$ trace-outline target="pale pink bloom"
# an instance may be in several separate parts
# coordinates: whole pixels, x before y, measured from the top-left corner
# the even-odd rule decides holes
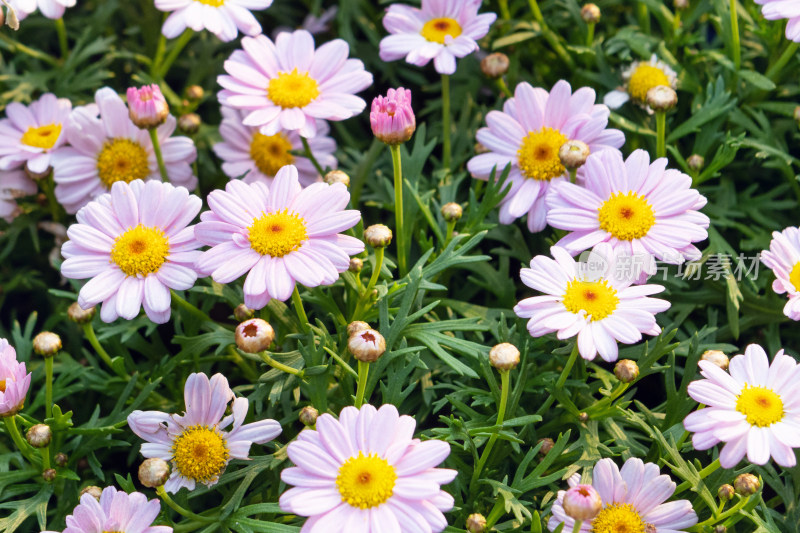
[[[656,259],[673,265],[701,258],[701,253],[692,243],[704,240],[708,237],[709,218],[699,211],[707,202],[706,198],[693,188],[691,177],[677,170],[666,168],[669,160],[660,157],[651,163],[649,154],[642,149],[634,151],[624,162],[620,151],[608,150],[590,155],[585,165],[578,170],[578,185],[565,181],[552,188],[547,198],[548,212],[547,221],[550,226],[572,232],[555,243],[575,255],[602,242],[610,242],[616,255],[630,255],[640,264],[645,275],[656,273]]]
[[[755,0],[755,3],[762,6],[762,13],[765,19],[772,20],[788,19],[785,31],[786,38],[796,42],[800,42],[800,6],[794,2],[789,0]]]
[[[629,458],[620,470],[610,458],[603,458],[595,464],[592,474],[592,485],[600,495],[603,507],[593,520],[582,522],[579,532],[586,533],[597,531],[645,531],[653,533],[676,533],[685,530],[698,522],[698,518],[689,500],[666,501],[675,491],[676,485],[668,475],[661,475],[658,465],[651,463],[645,463],[639,458]],[[575,520],[565,514],[563,502],[566,491],[558,491],[557,498],[551,509],[552,515],[548,522],[548,530],[553,531],[564,522],[563,532],[573,531]],[[581,476],[575,474],[567,481],[572,488],[578,485]]]
[[[240,111],[223,106],[221,110],[223,119],[219,129],[223,142],[214,145],[213,150],[218,157],[223,160],[222,170],[232,179],[241,177],[247,183],[262,182],[269,186],[278,170],[286,165],[291,164],[297,168],[301,185],[305,187],[322,179],[311,161],[306,157],[292,154],[288,151],[304,152],[304,148],[298,131],[281,131],[272,136],[267,136],[260,133],[258,127],[244,125],[242,121],[243,116]],[[336,147],[336,141],[328,135],[330,128],[325,121],[319,120],[317,124],[317,135],[307,141],[314,157],[323,168],[335,169],[338,165],[334,154]]]
[[[224,375],[217,373],[210,380],[205,373],[193,373],[187,379],[184,390],[185,415],[169,414],[157,411],[133,411],[127,418],[130,430],[147,442],[141,446],[141,454],[147,458],[159,458],[172,463],[172,469],[169,480],[164,485],[166,491],[176,493],[183,487],[193,491],[198,482],[210,486],[215,485],[231,459],[249,460],[249,451],[252,444],[264,444],[281,434],[281,425],[273,419],[265,419],[244,425],[250,404],[246,398],[236,397]],[[231,414],[225,415],[228,408]]]
[[[6,339],[0,339],[0,385],[0,418],[12,416],[23,408],[26,395],[30,385],[31,374],[26,372],[26,363],[17,361],[15,348],[11,347]]]
[[[151,525],[158,515],[161,509],[160,501],[156,498],[149,501],[143,493],[135,492],[129,494],[109,486],[102,491],[99,502],[90,494],[82,494],[79,505],[75,507],[72,514],[66,517],[67,528],[61,533],[172,533],[173,528],[168,526],[155,526]],[[55,533],[46,530],[44,533]]]
[[[305,17],[299,29],[303,29],[314,35],[326,32],[330,29],[330,24],[335,17],[338,11],[338,6],[332,6],[327,9],[318,17],[310,13]],[[285,26],[279,26],[270,33],[273,40],[282,32],[290,32],[296,29]]]
[[[384,37],[380,43],[380,58],[385,61],[392,61],[405,58],[408,63],[418,66],[424,66],[433,59],[436,71],[441,74],[453,74],[456,69],[456,58],[462,58],[480,49],[477,42],[486,35],[497,16],[494,12],[477,15],[483,0],[422,0],[421,9],[401,4],[392,4],[388,9],[383,21],[384,26],[391,35]]]
[[[783,309],[784,314],[793,320],[800,320],[800,230],[796,227],[789,227],[780,232],[773,232],[773,238],[770,244],[770,250],[761,252],[761,261],[772,270],[776,278],[773,282],[772,287],[777,294],[787,294],[788,300]]]
[[[165,323],[170,317],[171,294],[169,289],[184,290],[192,287],[197,277],[192,265],[200,253],[197,249],[200,245],[194,236],[194,226],[187,226],[201,209],[202,201],[184,188],[157,181],[144,182],[138,179],[132,183],[118,182],[114,184],[109,194],[105,194],[88,204],[77,213],[77,223],[70,226],[67,231],[69,239],[62,247],[62,254],[66,259],[61,265],[61,275],[73,279],[91,278],[79,291],[78,304],[85,309],[102,303],[100,314],[103,321],[110,322],[120,317],[130,320],[136,317],[143,306],[149,319],[156,323]]]
[[[533,257],[530,268],[521,269],[521,278],[524,284],[545,294],[521,300],[514,308],[516,315],[529,319],[527,326],[530,334],[536,338],[555,331],[561,340],[576,336],[580,354],[584,359],[593,360],[598,353],[607,362],[616,361],[618,356],[617,341],[627,344],[634,344],[642,339],[642,334],[657,335],[661,332],[654,315],[671,307],[669,301],[647,297],[665,290],[661,285],[632,285],[636,276],[619,276],[618,265],[631,258],[617,256],[609,244],[601,244],[594,248],[585,262],[576,262],[567,251],[557,245],[551,248],[552,258],[542,255]]]
[[[261,33],[261,26],[250,10],[264,10],[272,4],[273,0],[155,0],[155,7],[163,12],[172,12],[162,26],[162,34],[168,38],[175,38],[182,34],[187,28],[197,31],[207,30],[214,34],[221,40],[226,42],[234,40],[237,36],[239,31],[247,35],[256,35]]]
[[[321,415],[316,422],[316,430],[305,429],[287,448],[287,454],[296,466],[281,471],[281,480],[295,487],[283,492],[279,501],[281,510],[308,517],[300,533],[316,531],[372,533],[385,532],[439,532],[448,526],[443,513],[453,508],[453,496],[440,489],[440,485],[449,483],[458,475],[455,470],[436,468],[450,453],[449,443],[437,440],[422,441],[413,438],[416,423],[412,417],[399,414],[394,405],[386,404],[377,409],[370,405],[343,408],[338,419],[328,414]]]
[[[92,199],[109,191],[113,183],[120,181],[129,183],[136,179],[161,179],[151,139],[148,131],[140,129],[129,119],[127,106],[112,88],[104,87],[95,93],[96,103],[77,108],[72,112],[66,138],[71,146],[59,148],[53,155],[52,164],[54,168],[55,196],[68,213],[74,213]],[[197,186],[197,180],[190,165],[196,158],[196,150],[193,141],[187,137],[171,137],[176,127],[176,119],[170,115],[164,123],[156,129],[168,177],[173,184],[193,189]]]
[[[16,13],[19,20],[23,20],[37,9],[47,18],[52,19],[57,19],[62,18],[67,7],[74,7],[76,4],[76,0],[7,0]]]
[[[731,358],[727,372],[710,362],[701,360],[698,364],[705,379],[693,381],[688,386],[688,396],[706,407],[688,415],[684,421],[686,430],[694,433],[692,440],[695,449],[706,450],[721,442],[726,443],[719,453],[720,466],[733,469],[745,455],[752,464],[765,465],[772,456],[777,464],[787,468],[795,467],[796,458],[793,448],[800,448],[800,367],[794,359],[779,349],[770,365],[766,352],[758,345],[750,344],[742,355]]]
[[[506,101],[503,111],[490,111],[485,118],[488,127],[478,130],[477,140],[490,151],[476,156],[468,162],[468,169],[476,179],[488,180],[494,170],[497,178],[510,165],[508,182],[512,187],[500,204],[499,221],[508,225],[518,218],[528,215],[527,224],[529,231],[540,232],[546,225],[547,208],[545,199],[550,188],[568,179],[568,172],[559,159],[559,150],[564,143],[576,140],[586,143],[592,153],[608,150],[616,152],[626,139],[621,131],[607,128],[609,113],[607,106],[595,104],[595,91],[585,86],[573,92],[569,83],[561,79],[550,92],[526,83],[518,84],[514,97]]]
[[[127,100],[129,112],[129,117],[139,128],[153,128],[163,123],[169,115],[169,107],[166,100],[157,84],[144,85],[140,88],[130,86],[127,90]]]
[[[392,145],[403,143],[410,139],[416,128],[415,114],[411,105],[412,95],[410,90],[401,87],[397,89],[389,89],[386,96],[377,96],[372,103],[370,117],[371,128],[374,135],[384,143]]]
[[[51,165],[51,154],[66,142],[66,130],[71,110],[71,102],[67,99],[59,99],[51,93],[47,93],[28,106],[15,102],[9,103],[6,108],[6,118],[0,121],[0,170],[12,170],[27,164],[30,171],[36,174],[44,174]]]
[[[314,38],[307,30],[280,33],[274,42],[264,35],[242,38],[242,50],[236,50],[224,64],[227,75],[221,75],[216,79],[224,89],[219,94],[220,103],[246,112],[243,123],[249,126],[257,126],[264,135],[273,135],[282,130],[297,131],[306,139],[317,135],[317,119],[341,121],[361,113],[367,104],[354,94],[372,85],[372,77],[359,59],[348,59],[349,45],[339,38],[326,43],[315,50]]]
[[[571,487],[566,491],[562,500],[562,505],[566,515],[574,519],[584,521],[591,520],[598,514],[602,507],[602,500],[596,489],[592,485],[578,484]]]
[[[37,190],[37,186],[27,175],[22,169],[9,171],[0,171],[0,217],[10,223],[18,215],[19,209],[17,203],[18,198],[34,194]]]
[[[204,252],[194,265],[201,275],[209,275],[219,283],[230,283],[245,274],[244,291],[245,305],[252,309],[261,309],[273,298],[284,301],[290,297],[297,281],[307,287],[333,284],[349,266],[350,256],[364,251],[364,242],[340,233],[354,226],[362,218],[358,210],[345,210],[350,198],[347,188],[341,183],[330,185],[320,181],[302,189],[299,182],[297,169],[290,164],[279,171],[269,188],[260,182],[246,184],[239,180],[231,180],[224,191],[216,189],[208,197],[209,211],[203,213],[195,231],[198,240],[212,248]]]

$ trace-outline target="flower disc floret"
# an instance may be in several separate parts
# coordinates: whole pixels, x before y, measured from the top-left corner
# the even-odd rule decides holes
[[[164,232],[159,227],[147,227],[140,224],[117,237],[111,250],[111,260],[118,265],[123,272],[129,276],[145,275],[157,272],[166,260],[170,249],[169,241]]]
[[[194,425],[186,428],[175,440],[172,446],[173,456],[173,463],[183,477],[203,483],[207,483],[217,480],[219,476],[224,470],[230,456],[228,446],[226,441],[216,428],[212,428],[207,425]]]
[[[655,214],[651,205],[643,195],[630,191],[626,193],[618,192],[612,193],[611,197],[602,204],[598,210],[599,228],[606,231],[618,239],[628,241],[644,237],[656,221]]]
[[[108,190],[116,182],[121,181],[128,183],[137,179],[145,179],[149,173],[149,167],[147,153],[142,145],[129,139],[112,139],[104,144],[102,151],[97,155],[97,166],[98,176]]]
[[[589,281],[573,280],[568,284],[563,300],[564,305],[570,312],[578,314],[582,310],[594,322],[605,318],[612,314],[619,304],[619,299],[616,291],[607,280]]]
[[[555,128],[544,127],[537,131],[530,132],[523,140],[518,152],[518,166],[525,177],[543,181],[547,181],[564,174],[565,168],[560,160],[559,153],[560,147],[570,139]]]
[[[38,127],[30,126],[21,138],[21,142],[26,145],[44,149],[51,149],[59,139],[62,129],[62,124],[50,124]]]
[[[647,92],[652,88],[659,86],[670,86],[670,80],[667,74],[659,67],[646,63],[641,63],[633,72],[628,83],[628,91],[633,98],[640,102],[646,101]]]
[[[430,19],[424,25],[421,31],[422,36],[429,41],[444,44],[447,42],[447,37],[454,38],[462,34],[463,31],[461,26],[456,19],[445,17]]]
[[[290,152],[292,145],[284,133],[279,133],[269,136],[256,132],[253,136],[250,147],[250,155],[261,173],[268,176],[274,176],[281,167],[294,163],[294,157]]]
[[[208,5],[214,7],[219,7],[224,5],[225,4],[225,0],[193,0],[195,1],[205,5]]]
[[[612,504],[601,510],[591,523],[592,533],[647,533],[646,525],[637,511],[631,504]]]
[[[284,109],[293,108],[301,108],[306,106],[316,99],[320,94],[318,82],[306,72],[300,74],[296,68],[289,72],[279,72],[277,76],[269,81],[268,90],[269,97],[272,102]]]
[[[343,501],[352,506],[364,509],[376,507],[386,502],[392,496],[397,475],[394,468],[384,459],[373,453],[366,455],[360,450],[357,456],[349,458],[339,469],[339,473],[336,479],[336,484]]]
[[[736,404],[736,410],[745,415],[748,423],[754,426],[763,427],[767,427],[782,420],[784,416],[784,408],[782,398],[772,390],[768,388],[759,386],[749,387],[746,385],[738,397]]]
[[[249,229],[248,234],[252,249],[262,255],[266,255],[276,258],[282,257],[300,248],[307,239],[307,225],[306,220],[294,212],[290,212],[287,208],[274,213],[264,214],[259,218],[255,219]]]

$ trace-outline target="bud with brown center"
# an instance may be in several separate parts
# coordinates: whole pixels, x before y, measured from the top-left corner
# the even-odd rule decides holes
[[[585,143],[578,140],[574,140],[564,143],[559,150],[559,157],[562,164],[568,169],[574,170],[579,168],[584,165],[590,153],[590,147]]]
[[[589,419],[589,415],[585,412],[581,412],[578,417],[579,421],[583,423],[587,422]]]
[[[539,452],[543,456],[548,454],[553,448],[555,443],[554,443],[553,439],[549,438],[543,438],[538,441],[542,443]]]
[[[29,444],[35,448],[42,448],[46,447],[50,444],[52,435],[50,427],[45,424],[37,424],[30,427],[26,433],[26,439]]]
[[[503,371],[507,371],[513,369],[519,364],[520,358],[520,352],[515,346],[509,343],[500,343],[491,348],[489,355],[489,360],[491,365],[498,370]]]
[[[360,273],[363,268],[363,262],[360,258],[352,257],[349,262],[348,271],[352,273]]]
[[[169,478],[170,472],[170,468],[167,462],[162,459],[156,458],[149,458],[142,462],[138,470],[139,481],[143,486],[151,488],[156,488],[164,485]]]
[[[595,24],[599,22],[601,18],[601,12],[599,8],[596,4],[592,3],[588,3],[582,7],[580,12],[582,20],[588,24]]]
[[[481,60],[480,66],[484,75],[491,79],[496,79],[502,77],[508,71],[510,63],[508,56],[503,53],[497,52],[488,55]]]
[[[344,172],[340,170],[332,170],[325,175],[323,179],[326,184],[332,185],[338,183],[342,183],[348,188],[350,184],[350,179],[349,175]]]
[[[364,238],[369,245],[375,248],[383,248],[388,246],[392,240],[392,230],[383,224],[377,224],[367,227],[364,231]]]
[[[351,336],[348,341],[348,349],[353,356],[359,361],[368,363],[372,363],[376,361],[382,356],[386,349],[386,345],[384,337],[377,331],[372,329],[367,329],[359,332]]]
[[[697,172],[701,170],[704,166],[705,161],[703,157],[697,154],[692,154],[687,160],[687,164],[691,170]]]
[[[54,333],[45,331],[35,336],[32,342],[34,351],[45,358],[52,357],[62,348],[62,343],[59,335]]]
[[[716,525],[714,528],[714,533],[727,533],[727,529],[726,526],[722,525]]]
[[[463,210],[459,203],[451,202],[447,203],[442,207],[441,212],[444,218],[448,222],[453,222],[457,221],[461,219],[463,214]]]
[[[614,373],[618,380],[623,383],[631,383],[637,379],[640,372],[637,363],[631,360],[624,359],[617,362],[614,369]]]
[[[602,507],[602,501],[600,496],[596,489],[591,485],[579,484],[570,488],[565,492],[562,503],[565,514],[577,521],[590,521],[598,514]]]
[[[57,466],[62,467],[66,466],[68,462],[68,458],[67,454],[61,453],[57,453],[54,457],[54,461]]]
[[[478,513],[473,513],[468,516],[466,522],[466,530],[470,533],[484,533],[486,529],[487,522],[485,517]]]
[[[275,337],[275,333],[271,325],[263,319],[258,318],[254,318],[240,323],[236,328],[235,333],[235,341],[238,348],[247,353],[258,353],[266,350],[273,341]]]
[[[735,492],[742,496],[750,496],[756,493],[760,488],[760,481],[754,474],[744,473],[736,477],[734,484]]]
[[[676,91],[672,87],[665,85],[659,85],[648,90],[646,96],[646,103],[653,111],[666,111],[671,109],[677,105],[678,99]]]
[[[250,319],[254,318],[255,310],[248,308],[244,303],[237,305],[233,312],[234,316],[238,321],[243,322]]]
[[[352,336],[364,331],[371,329],[368,323],[361,321],[354,321],[349,323],[347,327],[347,331],[348,337],[352,337]]]
[[[718,498],[722,501],[728,501],[732,499],[735,493],[734,487],[729,484],[724,484],[719,487],[718,492]]]
[[[202,124],[202,120],[200,116],[195,113],[189,113],[180,116],[178,120],[178,126],[180,130],[184,133],[189,134],[193,134],[197,132]]]
[[[201,86],[197,85],[191,85],[186,88],[186,98],[192,101],[197,101],[201,100],[204,96],[204,90]]]
[[[57,473],[55,469],[51,468],[44,470],[42,474],[42,477],[45,481],[50,482],[54,481],[56,479]]]
[[[67,313],[68,318],[72,321],[79,324],[83,324],[91,322],[96,313],[96,307],[92,306],[84,310],[77,302],[73,302],[68,308]]]
[[[83,496],[84,494],[88,494],[95,498],[95,499],[99,500],[102,494],[102,489],[97,486],[91,486],[91,485],[83,488],[80,492],[80,496]]]
[[[723,352],[719,350],[706,350],[701,356],[701,360],[710,362],[723,370],[727,369],[729,365],[729,359],[727,355]]]
[[[306,406],[300,411],[298,419],[305,425],[310,427],[315,425],[317,419],[319,415],[318,410],[312,406]]]

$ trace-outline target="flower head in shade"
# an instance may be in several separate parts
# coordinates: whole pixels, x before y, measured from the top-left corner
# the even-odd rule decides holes
[[[228,74],[219,76],[217,81],[224,89],[218,94],[221,104],[245,111],[244,125],[259,127],[262,134],[270,136],[283,131],[297,131],[306,139],[317,135],[317,119],[340,121],[362,112],[367,104],[354,94],[371,86],[373,78],[359,59],[348,59],[349,47],[345,40],[338,39],[328,42],[316,49],[312,35],[304,30],[280,33],[274,42],[264,35],[242,38],[242,50],[236,50],[223,65]]]
[[[766,352],[759,345],[750,344],[744,354],[733,357],[726,372],[711,362],[700,360],[699,366],[705,379],[694,381],[688,385],[688,396],[708,407],[689,414],[684,421],[685,430],[693,432],[694,448],[705,451],[720,442],[726,442],[719,455],[720,465],[725,468],[734,468],[745,455],[751,463],[762,465],[767,463],[771,457],[780,465],[787,468],[795,466],[796,458],[793,448],[800,448],[800,390],[796,387],[800,377],[800,368],[794,359],[779,349],[770,365]]]
[[[762,252],[761,257],[762,262],[774,272],[776,278],[772,285],[774,291],[779,294],[787,293],[788,299],[783,310],[784,314],[793,320],[800,320],[800,230],[796,227],[789,227],[780,232],[774,232],[769,250]]]
[[[273,0],[155,0],[155,7],[162,11],[171,13],[164,23],[162,30],[163,35],[169,38],[176,38],[188,28],[198,32],[206,29],[214,34],[221,40],[226,42],[234,40],[237,36],[239,31],[247,35],[256,35],[262,32],[261,26],[250,10],[264,10],[272,4]]]
[[[421,9],[401,4],[392,4],[388,9],[383,21],[384,26],[391,35],[383,38],[380,44],[380,56],[383,61],[392,61],[405,58],[408,63],[418,66],[424,66],[433,59],[436,71],[442,74],[453,74],[456,69],[456,58],[462,58],[478,50],[477,41],[487,34],[491,25],[497,17],[495,13],[477,14],[482,0],[463,0],[458,2],[446,0],[422,0]]]
[[[219,129],[223,142],[214,145],[213,149],[217,156],[223,160],[222,169],[231,179],[238,178],[244,175],[243,181],[247,183],[261,182],[269,186],[280,168],[290,164],[295,166],[298,171],[300,184],[305,187],[315,182],[320,181],[321,177],[311,161],[307,157],[291,154],[292,151],[303,151],[302,139],[297,131],[280,131],[273,135],[265,135],[260,132],[258,127],[248,126],[242,122],[242,112],[223,106],[221,110],[223,119]],[[337,168],[337,162],[333,154],[336,149],[336,141],[328,135],[329,127],[325,121],[319,120],[317,124],[317,135],[307,141],[312,153],[323,168]]]
[[[677,89],[677,75],[675,71],[653,54],[649,61],[636,61],[623,71],[624,87],[608,93],[604,98],[604,104],[613,109],[617,109],[630,100],[652,112],[646,105],[646,98],[649,90],[658,86],[666,86]]]
[[[532,231],[540,231],[545,227],[547,210],[545,199],[546,193],[553,184],[564,180],[568,174],[559,157],[559,149],[568,141],[578,140],[586,143],[592,153],[621,147],[625,138],[621,131],[607,128],[609,113],[607,106],[595,104],[595,94],[592,88],[583,87],[573,93],[569,83],[561,79],[550,92],[522,83],[517,86],[514,97],[505,103],[503,112],[491,110],[486,117],[487,127],[478,131],[477,140],[491,151],[472,157],[467,167],[475,178],[487,180],[495,169],[498,176],[509,165],[511,190],[501,203],[499,218],[501,223],[509,224],[521,216],[528,215],[528,228]]]
[[[151,139],[147,131],[140,129],[129,119],[127,106],[112,89],[105,87],[95,93],[96,103],[73,110],[67,130],[67,136],[70,146],[61,148],[53,154],[52,163],[54,168],[55,196],[68,213],[74,213],[92,199],[109,191],[114,183],[121,181],[129,183],[135,180],[161,179]],[[156,129],[168,177],[173,184],[193,189],[197,186],[197,180],[192,171],[191,164],[196,158],[196,150],[193,142],[188,137],[170,137],[176,128],[176,119],[170,115],[164,123]]]
[[[661,332],[654,315],[671,307],[668,301],[647,297],[665,290],[661,285],[644,285],[632,286],[635,276],[620,276],[621,268],[630,257],[616,256],[612,247],[606,243],[594,247],[586,262],[576,262],[565,249],[555,246],[551,248],[552,259],[542,255],[532,258],[531,267],[521,269],[521,277],[524,284],[545,294],[521,300],[513,309],[518,316],[528,319],[528,331],[535,338],[555,331],[560,340],[576,336],[580,355],[590,361],[598,354],[607,362],[616,361],[618,356],[617,341],[630,345],[641,340],[642,334],[657,335]]]
[[[273,298],[284,301],[290,297],[297,281],[307,287],[333,284],[349,266],[350,256],[364,251],[363,241],[339,233],[354,226],[360,219],[360,211],[344,210],[350,198],[347,188],[341,183],[330,185],[323,182],[315,183],[304,189],[299,185],[297,168],[290,165],[279,170],[269,189],[262,183],[247,184],[237,180],[230,181],[224,190],[213,191],[208,197],[209,211],[203,213],[195,231],[198,240],[212,248],[204,252],[195,265],[200,274],[209,275],[219,283],[229,283],[247,273],[244,285],[244,304],[251,309],[261,309]]]
[[[414,112],[411,106],[412,95],[410,90],[402,88],[388,90],[387,96],[378,96],[373,100],[370,115],[370,121],[373,134],[384,143],[391,145],[401,144],[409,140],[416,129],[416,121]]]
[[[37,174],[46,173],[51,164],[51,153],[65,143],[66,137],[65,133],[72,105],[68,99],[60,99],[48,92],[28,106],[15,102],[9,103],[6,108],[6,118],[0,121],[0,170],[10,170],[26,165],[31,172]]]
[[[441,532],[448,524],[442,513],[452,509],[454,499],[439,487],[452,481],[457,474],[455,470],[436,468],[449,454],[451,448],[446,442],[435,440],[422,441],[413,438],[416,422],[411,416],[399,415],[395,406],[387,404],[377,410],[370,405],[343,408],[338,419],[324,413],[316,420],[316,430],[303,430],[287,449],[288,456],[296,466],[284,469],[280,479],[294,487],[282,494],[279,501],[282,510],[308,517],[302,531],[330,530],[375,533],[382,531],[416,531]]]
[[[699,519],[688,500],[665,501],[675,492],[676,485],[668,475],[661,475],[658,466],[652,463],[645,463],[639,458],[629,458],[620,470],[609,457],[595,463],[592,475],[592,485],[599,494],[602,501],[602,508],[592,520],[582,522],[579,532],[588,533],[636,532],[675,533],[695,525]],[[563,522],[563,531],[572,531],[576,521],[565,512],[563,503],[566,491],[559,491],[551,510],[552,515],[548,522],[548,530],[553,531]],[[571,487],[579,486],[580,476],[576,473],[567,481]]]
[[[17,198],[31,195],[37,192],[37,186],[26,174],[22,169],[9,171],[0,171],[0,217],[10,222],[15,218],[19,212],[19,208],[17,204]]]
[[[129,113],[129,117],[137,127],[144,129],[154,128],[164,123],[169,115],[169,107],[157,83],[138,88],[134,87],[129,87],[127,91],[127,98]]]
[[[22,409],[30,384],[31,374],[26,372],[26,363],[17,361],[15,348],[11,347],[6,339],[0,339],[0,418],[12,416]]]
[[[173,468],[169,479],[163,487],[169,492],[178,492],[182,486],[192,491],[198,482],[210,486],[216,483],[232,458],[247,460],[252,443],[263,444],[277,437],[281,432],[281,424],[268,418],[244,425],[249,407],[248,400],[244,398],[236,398],[223,374],[216,374],[209,379],[205,373],[193,373],[187,379],[184,390],[185,408],[184,416],[154,411],[134,411],[128,417],[128,424],[132,431],[147,442],[141,446],[141,454],[147,458],[159,458],[172,463]],[[231,414],[225,415],[229,407]]]
[[[67,528],[61,533],[172,533],[173,528],[168,526],[151,526],[162,508],[158,499],[148,500],[144,494],[135,492],[129,494],[111,487],[106,487],[102,492],[98,501],[92,494],[85,493],[81,496],[79,505],[75,507],[72,514],[66,517]],[[44,533],[56,533],[45,531]]]
[[[782,0],[755,0],[755,3],[761,5],[762,13],[765,19],[772,20],[788,19],[785,31],[786,38],[796,42],[800,42],[800,13],[795,4]]]
[[[7,0],[16,13],[18,19],[22,20],[32,13],[38,8],[41,13],[47,18],[55,20],[63,17],[67,7],[74,7],[76,4],[76,0]]]
[[[624,162],[619,152],[610,150],[590,155],[585,165],[579,169],[577,174],[580,185],[564,182],[553,188],[547,199],[548,208],[547,223],[553,227],[572,232],[556,243],[574,255],[601,242],[610,242],[616,255],[630,255],[636,259],[645,274],[652,275],[656,270],[655,259],[673,264],[700,259],[701,253],[692,243],[706,239],[710,219],[699,211],[708,200],[691,187],[691,177],[677,170],[667,169],[667,158],[659,158],[651,163],[648,152],[636,149]]]
[[[69,240],[61,247],[65,260],[61,265],[62,276],[74,279],[92,278],[79,290],[78,303],[84,310],[102,302],[100,315],[103,321],[110,322],[120,317],[130,320],[136,317],[142,306],[152,322],[163,323],[170,319],[171,289],[186,290],[193,286],[197,276],[192,265],[199,255],[197,249],[200,245],[194,237],[194,226],[188,226],[200,210],[202,201],[184,188],[157,181],[145,182],[137,180],[129,184],[122,182],[115,183],[110,192],[89,203],[77,213],[77,223],[67,229]]]

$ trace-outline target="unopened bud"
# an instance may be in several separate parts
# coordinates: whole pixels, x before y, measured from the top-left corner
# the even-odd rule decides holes
[[[451,222],[458,221],[463,216],[463,210],[459,203],[451,202],[447,203],[442,207],[441,212],[444,218],[447,222]]]
[[[726,526],[720,524],[715,526],[713,531],[715,532],[713,533],[727,533],[727,530]]]
[[[580,12],[582,20],[588,24],[595,24],[599,22],[601,18],[601,12],[599,8],[596,4],[592,3],[588,3],[582,7]]]
[[[487,522],[485,517],[478,513],[473,513],[468,516],[466,522],[466,530],[470,533],[484,533],[486,529]]]
[[[300,412],[298,418],[304,425],[309,427],[314,426],[319,415],[318,410],[312,406],[305,406]]]
[[[385,339],[379,332],[372,329],[368,329],[359,332],[349,337],[348,344],[348,350],[358,361],[372,363],[376,361],[382,356],[386,349]]]
[[[67,454],[61,453],[57,453],[54,457],[54,461],[57,466],[62,467],[66,466],[68,462],[68,458]]]
[[[381,248],[386,247],[392,242],[392,230],[383,224],[377,224],[367,227],[364,231],[364,237],[369,245],[375,248]]]
[[[348,174],[343,171],[339,170],[332,170],[325,175],[323,179],[326,184],[332,185],[336,183],[341,183],[348,187],[350,186],[350,178]]]
[[[581,412],[578,417],[579,421],[583,423],[587,422],[589,419],[589,415],[585,412]]]
[[[677,105],[678,99],[676,91],[672,87],[665,85],[659,85],[648,89],[646,96],[646,103],[653,111],[665,111],[671,109]]]
[[[42,332],[35,336],[32,342],[34,351],[39,355],[46,357],[44,358],[53,357],[62,347],[62,343],[59,335],[51,332]]]
[[[240,323],[236,328],[235,333],[235,341],[238,348],[247,353],[258,353],[266,350],[273,341],[275,337],[275,333],[271,325],[263,319],[258,318],[254,318]]]
[[[95,498],[95,499],[99,500],[102,494],[102,489],[97,486],[91,486],[91,485],[83,488],[80,492],[80,496],[83,496],[84,494],[88,494]]]
[[[510,63],[508,56],[503,53],[497,52],[488,55],[481,60],[480,66],[484,75],[491,79],[496,79],[502,77],[508,71]]]
[[[719,487],[718,492],[718,498],[722,501],[727,501],[732,499],[735,493],[734,487],[729,484],[724,484]]]
[[[347,332],[349,338],[363,331],[371,329],[368,323],[361,321],[354,321],[349,323],[347,327]]]
[[[538,441],[542,443],[542,444],[539,450],[539,453],[544,456],[548,454],[553,448],[555,443],[554,443],[553,439],[549,438],[543,438]]]
[[[520,353],[516,346],[509,343],[501,343],[492,347],[489,353],[489,360],[491,365],[498,370],[503,371],[507,371],[513,369],[519,364],[520,358]]]
[[[564,495],[563,502],[563,508],[566,515],[578,521],[590,521],[598,514],[602,507],[602,501],[598,492],[590,485],[580,484],[568,489]]]
[[[640,372],[637,363],[631,360],[624,359],[617,362],[614,368],[614,373],[618,380],[623,383],[630,383],[634,381],[638,378]]]
[[[416,128],[415,114],[411,105],[412,98],[411,91],[401,87],[397,89],[389,89],[386,96],[378,96],[373,100],[370,113],[370,121],[373,134],[381,141],[389,145],[397,145],[408,141],[412,136]]]
[[[719,350],[706,350],[701,356],[701,360],[707,361],[717,366],[723,370],[727,369],[729,365],[729,359],[727,355],[723,352]]]
[[[744,473],[737,476],[734,482],[735,492],[742,496],[750,496],[756,493],[760,488],[760,484],[759,480],[754,474]]]
[[[689,6],[689,0],[674,0],[674,6],[675,10],[684,10],[688,8]]]
[[[79,324],[83,324],[91,322],[96,313],[96,308],[93,306],[85,310],[76,302],[74,302],[68,307],[67,314],[68,318],[72,321]]]
[[[50,427],[45,424],[37,424],[30,427],[26,433],[26,439],[29,444],[35,448],[42,448],[46,447],[50,444],[52,435]]]
[[[138,470],[139,481],[143,486],[151,488],[156,488],[164,485],[169,478],[170,472],[170,468],[167,462],[159,458],[149,458],[142,462]]]
[[[234,310],[233,315],[238,321],[243,322],[250,319],[254,317],[255,311],[249,308],[244,304],[239,304]]]
[[[52,166],[48,166],[44,171],[38,172],[33,171],[29,167],[26,162],[24,169],[26,175],[33,180],[36,181],[43,179],[49,176],[52,171]]]
[[[186,88],[186,98],[192,101],[197,101],[201,100],[204,96],[204,90],[201,86],[197,85],[191,85]]]
[[[178,126],[180,130],[184,133],[188,134],[192,134],[196,133],[199,129],[202,122],[201,117],[195,113],[189,113],[180,116],[178,120]]]
[[[354,257],[350,259],[349,264],[348,271],[352,273],[360,273],[363,268],[363,262],[359,257]]]
[[[705,161],[703,157],[697,154],[693,154],[687,159],[687,163],[690,169],[696,172],[701,170],[704,166]]]
[[[50,482],[54,481],[57,475],[56,469],[50,468],[45,470],[42,473],[42,477],[45,481]]]
[[[130,119],[136,126],[142,129],[148,129],[155,128],[164,123],[169,115],[169,106],[158,85],[156,83],[138,88],[134,87],[127,88],[127,99]]]
[[[800,106],[796,106],[798,107],[795,107],[793,115],[796,122],[800,123]]]
[[[571,140],[573,141],[568,141],[561,146],[558,153],[561,163],[568,169],[577,169],[584,165],[590,153],[590,147],[585,143],[578,140]]]

